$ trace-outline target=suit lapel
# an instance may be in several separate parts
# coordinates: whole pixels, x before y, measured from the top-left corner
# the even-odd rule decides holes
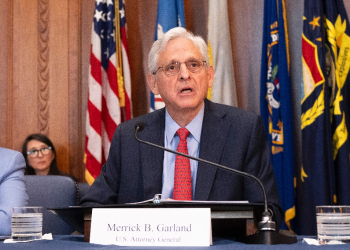
[[[162,191],[162,181],[163,167],[164,151],[146,144],[140,143],[141,159],[143,178],[144,194],[144,198],[147,199],[153,198],[155,194],[160,194]],[[138,134],[140,139],[149,142],[159,145],[164,146],[164,137],[165,109],[153,112],[145,122],[145,129]]]
[[[214,111],[215,108],[213,103],[206,100],[205,105],[205,109],[203,121],[200,145],[200,149],[199,158],[207,160],[215,163],[219,163],[225,143],[227,134],[229,130],[230,124],[226,122],[222,117],[226,114],[217,109]],[[195,200],[208,200],[212,186],[214,181],[217,168],[214,166],[199,162],[198,165],[196,185],[195,196]]]

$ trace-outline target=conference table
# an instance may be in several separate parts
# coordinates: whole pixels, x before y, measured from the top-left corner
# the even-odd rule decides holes
[[[257,249],[261,250],[278,249],[288,250],[325,249],[350,249],[350,244],[317,246],[309,245],[305,242],[303,242],[303,237],[298,235],[298,243],[287,245],[288,244],[278,245],[258,245],[246,244],[227,239],[217,238],[213,238],[213,245],[209,247],[131,247],[111,245],[101,245],[84,242],[84,235],[58,235],[53,237],[53,240],[41,240],[25,243],[5,243],[0,240],[0,250],[6,250],[19,249],[34,250],[49,249],[47,250],[64,249],[72,250],[107,249],[177,249],[197,249],[195,250],[204,249],[217,249],[224,250],[228,249],[243,250],[252,250]],[[314,236],[308,237],[306,238],[315,238]]]

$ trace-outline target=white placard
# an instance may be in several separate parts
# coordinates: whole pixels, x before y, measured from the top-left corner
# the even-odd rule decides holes
[[[94,208],[92,211],[91,224],[90,243],[103,244],[112,244],[124,246],[211,246],[211,223],[210,208]]]

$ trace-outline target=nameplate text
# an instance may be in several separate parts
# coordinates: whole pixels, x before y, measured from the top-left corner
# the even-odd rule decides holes
[[[111,244],[123,246],[211,246],[211,223],[210,208],[95,208],[92,210],[90,243],[103,244]]]

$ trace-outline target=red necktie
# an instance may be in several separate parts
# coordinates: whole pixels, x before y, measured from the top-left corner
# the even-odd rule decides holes
[[[174,186],[173,193],[173,200],[192,200],[192,191],[191,170],[190,163],[190,159],[182,156],[176,155],[175,162]],[[186,128],[181,128],[176,131],[180,139],[177,149],[177,151],[188,155],[188,149],[186,140],[190,133]]]

